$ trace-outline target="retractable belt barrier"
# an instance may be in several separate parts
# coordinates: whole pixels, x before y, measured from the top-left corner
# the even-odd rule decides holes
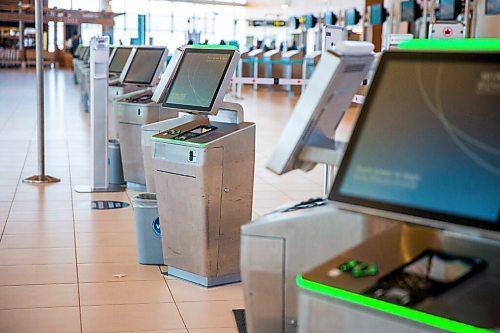
[[[276,78],[267,78],[245,77],[232,77],[231,82],[233,89],[233,95],[234,93],[234,86],[237,85],[249,84],[253,85],[257,84],[262,85],[307,85],[309,81],[308,79],[298,79]],[[354,95],[352,102],[359,104],[363,104],[365,96],[361,95]],[[242,97],[239,93],[234,94],[238,97]]]
[[[302,60],[273,60],[261,59],[251,58],[247,58],[245,59],[241,59],[242,64],[243,63],[258,63],[273,64],[292,65],[302,65],[304,61]]]

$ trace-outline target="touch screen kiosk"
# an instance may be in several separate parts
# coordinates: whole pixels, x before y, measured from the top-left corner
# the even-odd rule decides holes
[[[242,121],[243,108],[237,103],[222,103],[239,59],[239,52],[232,48],[195,48],[186,48],[169,85],[163,105],[167,109],[190,114],[186,121],[154,136],[153,156],[155,165],[155,181],[162,232],[162,238],[165,263],[169,266],[168,274],[208,287],[240,281],[239,259],[240,225],[251,221],[253,188],[255,144],[255,124]],[[230,113],[237,116],[225,117]]]
[[[340,211],[322,198],[317,198],[280,208],[242,227],[241,232],[241,265],[248,332],[296,332],[298,306],[295,276],[299,273],[311,268],[329,258],[332,253],[339,253],[363,241],[377,230],[368,229],[364,218],[359,214]],[[369,69],[373,59],[373,44],[361,42],[338,43],[339,48],[328,50],[319,62],[305,91],[300,98],[268,164],[268,168],[279,174],[300,168],[310,171],[316,163],[337,163],[341,152],[336,152],[337,146],[330,138],[334,136],[335,129]]]
[[[163,68],[168,51],[166,47],[139,47],[134,51],[126,73],[122,75],[122,81],[125,86],[132,86],[145,87],[147,88],[123,95],[117,98],[113,103],[113,112],[116,119],[118,135],[120,141],[124,178],[127,183],[127,187],[144,191],[146,183],[142,156],[141,139],[141,126],[170,118],[177,117],[177,113],[165,110],[161,110],[160,105],[152,101],[154,87],[158,81],[159,73]]]
[[[336,177],[329,197],[338,207],[397,220],[397,226],[337,256],[314,269],[297,277],[297,282],[300,287],[299,332],[435,332],[497,332],[500,327],[500,219],[500,125],[498,76],[500,72],[499,53],[463,52],[406,51],[384,53]],[[394,94],[394,85],[401,88]]]
[[[133,47],[125,47],[121,46],[119,47],[115,47],[112,52],[110,56],[109,67],[109,84],[113,84],[119,82],[120,75],[125,68],[125,66],[132,51]]]

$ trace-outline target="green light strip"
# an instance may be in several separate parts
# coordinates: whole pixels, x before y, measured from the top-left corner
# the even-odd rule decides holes
[[[170,143],[180,145],[184,145],[198,147],[205,147],[208,145],[205,143],[198,143],[187,141],[176,140],[172,139],[160,138],[156,138],[152,137],[152,141],[154,141],[162,143]]]
[[[362,306],[370,308],[393,315],[422,323],[426,325],[431,326],[448,331],[458,333],[479,333],[494,332],[490,330],[476,327],[449,319],[430,314],[409,308],[386,302],[369,297],[343,290],[304,279],[300,274],[296,278],[296,282],[299,287],[312,292],[321,294]]]
[[[398,49],[409,50],[439,50],[462,51],[500,51],[500,38],[485,38],[483,39],[443,39],[439,40],[425,39],[415,39],[403,41],[398,45]]]
[[[193,44],[192,47],[196,48],[200,48],[219,49],[223,49],[238,50],[238,47],[237,47],[233,45],[227,45],[209,44]]]

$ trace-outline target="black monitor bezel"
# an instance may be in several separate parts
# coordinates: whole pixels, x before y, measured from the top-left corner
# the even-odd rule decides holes
[[[404,61],[480,61],[478,60],[497,64],[499,55],[500,54],[487,52],[482,53],[424,52],[403,52],[394,51],[384,53],[379,64],[372,83],[361,110],[351,137],[348,144],[330,192],[327,199],[350,206],[357,206],[375,210],[388,212],[402,216],[410,216],[406,222],[416,223],[414,218],[448,223],[450,224],[482,229],[496,232],[500,231],[500,221],[498,215],[496,223],[477,219],[410,207],[345,195],[340,193],[340,189],[352,158],[371,107],[372,101],[376,95],[384,75],[386,63],[393,60]],[[428,223],[422,223],[422,225],[428,225]]]
[[[167,49],[162,47],[137,47],[134,54],[132,59],[129,65],[123,81],[123,83],[129,84],[150,85],[153,80],[158,70],[158,66],[160,66],[163,58],[164,53],[168,50]],[[149,77],[148,81],[128,80],[127,78],[129,75],[132,68],[134,62],[139,52],[145,50],[143,51],[157,50],[161,50],[162,52],[156,64],[154,72]]]
[[[129,53],[127,58],[127,60],[130,55],[130,52],[131,54],[133,48],[131,47],[117,47],[114,53],[113,57],[110,62],[109,65],[109,72],[112,73],[116,73],[118,74],[122,72],[126,66],[127,61],[125,61],[124,65],[120,71],[112,71],[111,68],[113,62],[116,57],[116,55],[121,49],[125,49],[129,50]]]
[[[162,103],[162,107],[170,108],[175,109],[181,109],[204,112],[209,112],[211,111],[216,100],[232,60],[234,56],[235,50],[233,49],[199,48],[186,48],[180,60],[174,75],[172,79],[167,93],[164,98]],[[227,62],[223,72],[209,106],[205,107],[190,105],[172,103],[168,103],[167,101],[170,94],[175,81],[178,75],[186,57],[190,53],[202,53],[225,54],[229,54],[230,56],[229,61]]]

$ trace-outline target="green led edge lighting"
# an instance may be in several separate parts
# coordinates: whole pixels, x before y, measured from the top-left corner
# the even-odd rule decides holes
[[[310,291],[328,296],[348,302],[353,303],[387,313],[431,326],[448,331],[458,333],[491,333],[494,331],[486,329],[480,328],[445,318],[408,308],[379,300],[373,298],[350,292],[304,279],[300,274],[296,278],[296,282],[299,287]]]
[[[500,51],[500,38],[487,38],[483,39],[455,39],[441,40],[415,39],[403,41],[398,45],[398,49],[409,50],[432,50],[475,51]]]
[[[238,50],[238,48],[236,46],[232,45],[220,45],[214,44],[216,45],[206,44],[193,44],[192,47],[197,48],[201,48],[220,49],[225,49]]]
[[[171,139],[159,138],[152,138],[153,141],[164,143],[171,143],[181,145],[185,145],[199,147],[205,147],[208,145],[205,143],[196,143],[188,141],[184,141]]]

